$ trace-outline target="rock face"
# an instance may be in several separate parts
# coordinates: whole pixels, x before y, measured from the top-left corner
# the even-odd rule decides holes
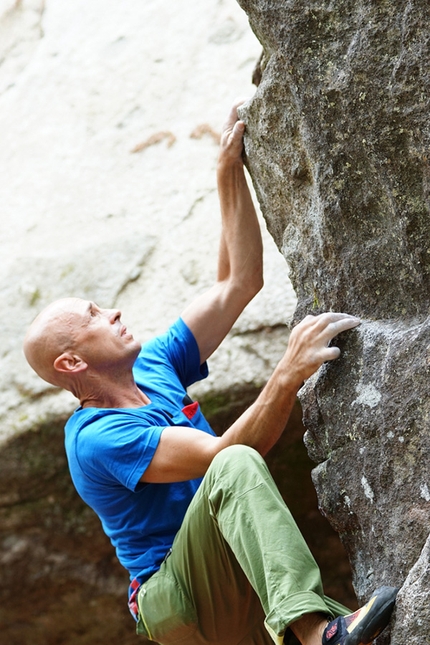
[[[311,0],[240,0],[263,47],[261,83],[253,100],[242,112],[247,124],[246,146],[248,165],[267,225],[291,268],[291,276],[298,298],[296,318],[326,310],[346,311],[362,317],[362,325],[338,340],[343,353],[338,362],[325,367],[301,390],[309,453],[319,464],[313,473],[321,506],[342,538],[352,562],[356,592],[362,600],[378,584],[406,585],[400,596],[398,618],[391,643],[401,644],[406,634],[409,643],[428,642],[430,610],[428,604],[428,547],[424,548],[430,529],[429,349],[430,345],[429,297],[430,293],[429,134],[430,5],[424,0],[370,2]],[[410,612],[412,587],[422,600],[414,612]],[[421,618],[408,632],[416,615]]]
[[[428,610],[430,602],[430,537],[426,543],[419,558],[409,574],[399,594],[397,604],[397,618],[393,632],[392,643],[418,642],[421,637],[421,642],[427,642],[421,636],[427,634],[428,641]]]

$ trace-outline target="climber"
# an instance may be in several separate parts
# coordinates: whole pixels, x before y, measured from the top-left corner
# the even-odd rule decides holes
[[[359,611],[349,614],[346,608],[324,595],[319,570],[269,473],[263,457],[281,436],[301,384],[325,362],[337,359],[341,350],[329,344],[336,335],[356,327],[360,321],[352,315],[331,312],[307,317],[292,330],[285,353],[257,400],[218,438],[185,388],[208,375],[206,361],[229,331],[239,314],[262,286],[262,247],[260,230],[243,170],[242,155],[244,123],[238,119],[235,103],[224,127],[217,172],[222,221],[217,280],[214,287],[191,303],[165,334],[141,345],[123,324],[120,311],[77,298],[63,298],[41,312],[29,329],[24,342],[25,357],[36,372],[49,383],[70,390],[81,403],[66,425],[66,450],[72,479],[79,494],[98,514],[122,564],[130,572],[129,608],[136,621],[136,630],[146,642],[233,645],[280,643],[292,632],[303,645],[357,645],[370,643],[389,622],[397,590],[382,586]]]

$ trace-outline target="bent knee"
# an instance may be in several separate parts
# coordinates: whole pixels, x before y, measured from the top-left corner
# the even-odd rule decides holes
[[[229,491],[229,493],[244,493],[246,490],[255,488],[261,485],[267,486],[268,482],[273,482],[273,481],[265,461],[258,451],[246,445],[238,444],[226,448],[220,451],[213,459],[204,479],[204,488],[210,491],[210,496],[215,505],[219,493],[222,496]]]
[[[209,469],[215,468],[213,469],[225,468],[229,470],[243,470],[246,464],[248,465],[253,464],[267,468],[266,464],[262,456],[254,448],[241,444],[235,444],[220,451],[214,458]]]

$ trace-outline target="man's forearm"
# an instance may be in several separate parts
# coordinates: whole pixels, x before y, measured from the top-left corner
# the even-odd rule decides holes
[[[230,280],[239,285],[246,291],[257,292],[262,286],[262,244],[260,227],[245,175],[242,161],[238,159],[234,161],[226,160],[221,157],[217,169],[218,188],[222,218],[222,235],[218,267],[218,280]]]
[[[244,444],[254,448],[263,456],[273,447],[280,437],[285,427],[295,402],[300,384],[294,383],[279,365],[257,399],[236,421],[221,437],[222,448],[235,444]]]
[[[141,481],[155,483],[161,483],[185,480],[203,476],[216,454],[228,446],[239,444],[247,445],[254,448],[263,455],[275,444],[284,429],[296,397],[298,386],[285,372],[284,368],[280,364],[256,401],[220,438],[195,429],[186,427],[166,427],[161,435],[159,444],[150,464],[143,475]]]
[[[263,277],[262,242],[260,228],[244,172],[242,158],[244,123],[237,120],[237,106],[233,106],[223,130],[217,172],[220,205],[222,216],[222,232],[219,252],[218,273],[217,279],[213,287],[194,300],[182,313],[182,318],[194,335],[199,348],[201,361],[205,361],[220,344],[246,306],[263,286]]]

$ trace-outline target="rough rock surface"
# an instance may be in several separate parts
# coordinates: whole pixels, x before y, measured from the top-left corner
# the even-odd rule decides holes
[[[344,354],[338,362],[324,367],[302,391],[308,449],[319,464],[314,474],[320,505],[342,538],[352,563],[356,591],[361,600],[378,584],[405,585],[392,643],[428,643],[430,610],[424,598],[428,584],[428,549],[423,549],[430,531],[430,458],[428,381],[430,336],[429,307],[430,267],[429,170],[428,158],[429,132],[430,6],[426,0],[340,1],[318,0],[240,0],[264,49],[261,80],[256,95],[246,108],[248,165],[267,225],[291,268],[291,277],[298,296],[297,317],[326,310],[348,311],[362,317],[363,325],[338,340]],[[412,585],[421,590],[422,604],[410,613]],[[418,613],[421,621],[411,627]]]
[[[430,537],[426,543],[420,556],[416,563],[410,572],[398,596],[396,613],[397,617],[396,623],[392,635],[392,643],[399,644],[410,642],[418,642],[418,640],[423,634],[427,634],[427,640],[428,642],[428,610],[430,603]],[[427,642],[424,639],[420,642]]]

